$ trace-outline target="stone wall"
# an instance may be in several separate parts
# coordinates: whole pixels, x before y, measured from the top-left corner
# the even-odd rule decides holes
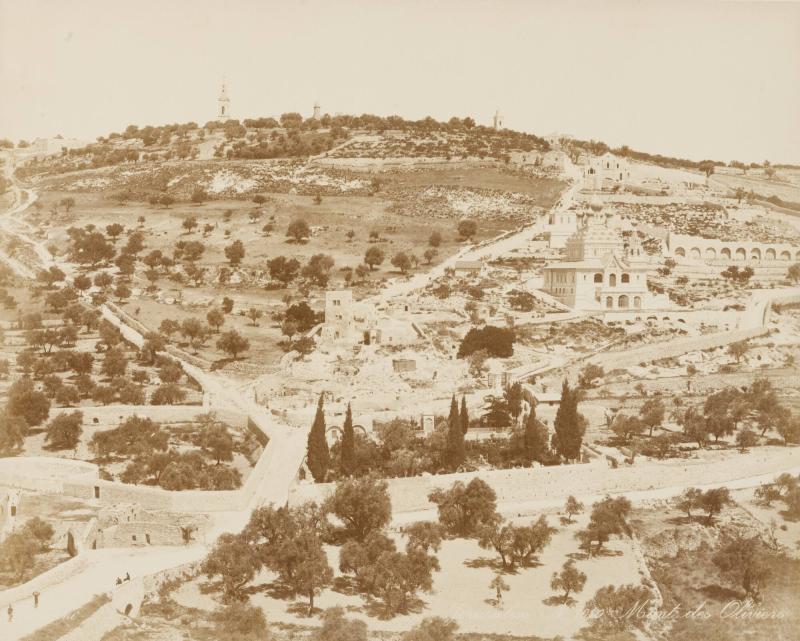
[[[456,481],[467,483],[474,478],[481,478],[495,490],[500,510],[507,514],[543,507],[558,505],[570,495],[599,498],[608,493],[642,492],[675,489],[676,494],[683,486],[734,483],[800,464],[800,448],[765,448],[745,454],[734,452],[701,452],[695,459],[672,459],[656,462],[647,462],[643,459],[633,465],[613,468],[602,458],[596,458],[590,463],[545,467],[487,471],[394,479],[387,480],[394,515],[435,509],[434,505],[427,500],[427,494],[436,488],[448,488]],[[320,502],[334,490],[334,484],[316,484],[303,482],[297,484],[290,490],[289,505],[297,505],[307,501]]]
[[[70,577],[83,571],[88,565],[88,561],[84,555],[78,555],[37,576],[24,584],[0,592],[0,609],[4,610],[9,605],[21,600],[29,598],[34,591],[42,592],[48,588],[65,581]]]
[[[768,330],[764,326],[748,329],[741,329],[725,332],[720,332],[703,336],[676,339],[671,341],[664,341],[622,352],[614,352],[598,354],[586,360],[602,367],[607,371],[628,367],[656,360],[675,357],[689,352],[706,350],[757,337],[766,334]]]

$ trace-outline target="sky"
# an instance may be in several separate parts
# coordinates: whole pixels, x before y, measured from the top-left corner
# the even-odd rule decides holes
[[[215,117],[220,84],[226,77],[233,117],[275,116],[294,110],[309,116],[316,100],[327,113],[371,113],[409,118],[467,116],[487,125],[498,108],[509,128],[542,135],[558,132],[655,153],[699,159],[787,162],[800,163],[800,3],[607,0],[566,1],[508,0],[157,0],[0,0],[0,136],[15,140],[60,135],[91,140],[134,124],[141,126],[193,121],[202,124]]]

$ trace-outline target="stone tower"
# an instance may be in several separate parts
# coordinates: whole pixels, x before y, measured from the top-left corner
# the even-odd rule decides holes
[[[226,84],[223,79],[220,95],[218,99],[218,113],[217,120],[222,121],[227,121],[230,117],[230,100],[227,94]]]
[[[319,102],[315,102],[313,108],[313,119],[319,121],[321,118],[321,108]]]
[[[499,130],[504,128],[504,118],[500,113],[498,109],[493,118],[493,125],[495,130]]]

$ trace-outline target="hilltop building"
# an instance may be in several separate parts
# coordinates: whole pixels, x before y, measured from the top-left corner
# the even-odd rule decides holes
[[[630,180],[630,171],[627,159],[616,156],[607,151],[603,156],[587,158],[583,167],[583,191],[608,191],[620,186]]]
[[[500,130],[504,128],[504,117],[500,113],[498,109],[493,118],[493,126],[495,130]]]
[[[320,102],[315,102],[313,108],[313,113],[312,117],[313,119],[318,121],[322,119],[321,111],[321,107],[319,103]]]
[[[230,100],[227,94],[226,83],[223,81],[220,94],[218,100],[218,111],[217,120],[224,122],[230,118]]]
[[[650,309],[669,305],[666,297],[654,295],[648,291],[647,283],[648,259],[636,235],[632,235],[627,245],[618,231],[609,226],[611,213],[594,211],[590,214],[581,216],[580,227],[566,242],[566,255],[563,261],[547,265],[544,269],[544,290],[564,304],[575,309],[590,310]]]

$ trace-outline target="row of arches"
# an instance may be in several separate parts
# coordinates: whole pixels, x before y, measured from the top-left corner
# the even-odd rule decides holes
[[[689,249],[688,254],[684,247],[677,247],[674,252],[675,255],[681,257],[688,257],[694,259],[716,260],[718,258],[725,260],[746,261],[748,260],[758,262],[762,260],[769,261],[788,261],[792,260],[792,253],[788,250],[777,250],[774,248],[768,248],[764,251],[757,247],[752,249],[748,252],[745,248],[740,247],[733,250],[728,247],[723,247],[719,252],[713,247],[708,247],[703,251],[698,247],[693,247]],[[800,251],[795,252],[795,259],[800,261]]]
[[[609,274],[608,283],[609,286],[613,287],[617,286],[617,275],[618,274],[614,273]],[[599,272],[594,274],[593,282],[597,284],[602,284],[604,281],[604,277],[603,273]],[[627,273],[622,273],[620,277],[620,282],[624,284],[630,283],[630,275]]]
[[[606,296],[605,301],[605,305],[606,309],[628,309],[632,307],[639,310],[642,306],[642,300],[641,296],[633,296],[632,298],[623,294],[615,298],[614,296]]]

